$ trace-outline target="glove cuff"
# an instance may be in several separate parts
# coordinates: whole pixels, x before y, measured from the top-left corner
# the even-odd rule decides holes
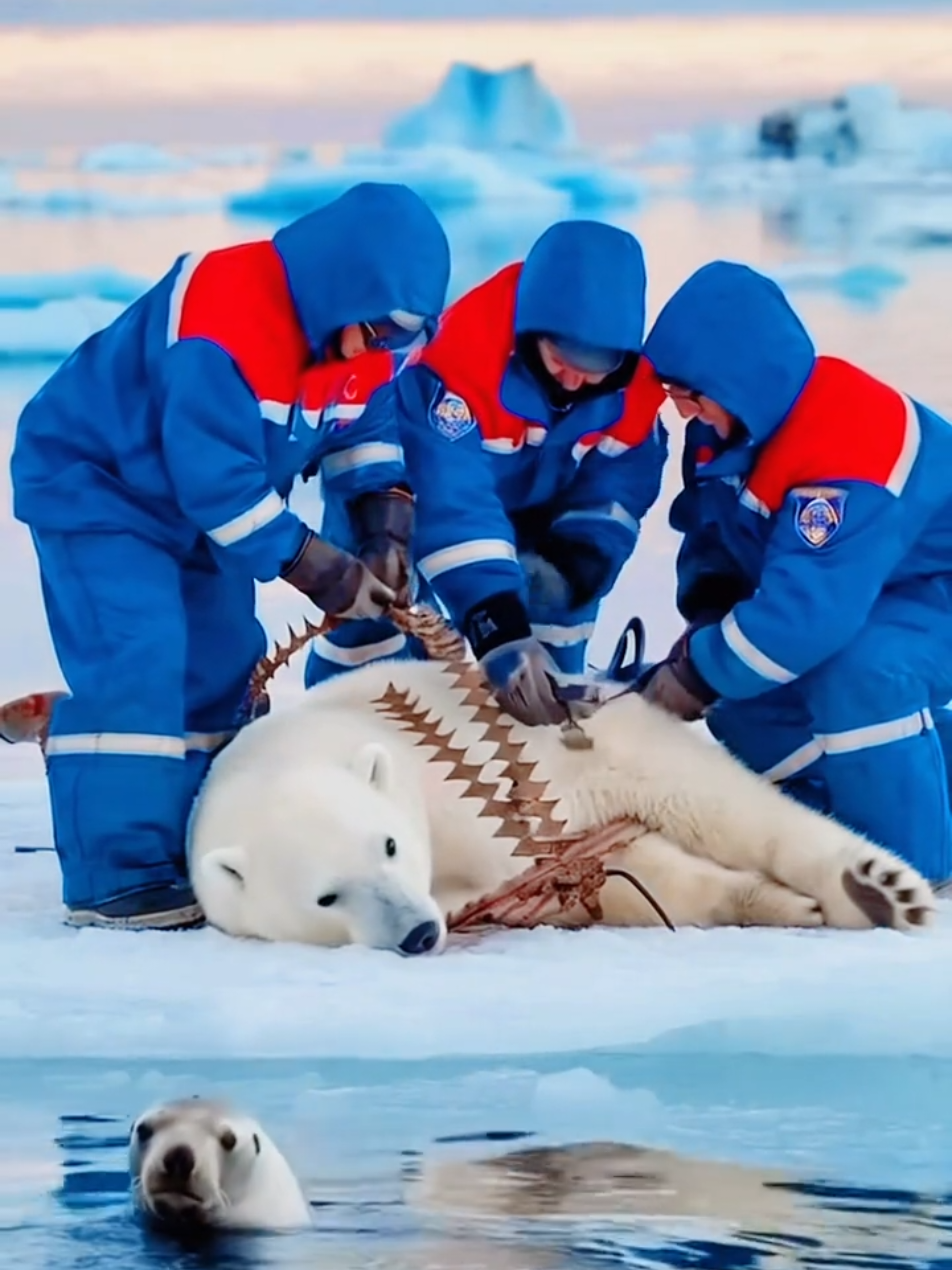
[[[357,544],[358,554],[370,545],[385,539],[406,546],[409,542],[413,531],[415,508],[413,495],[406,486],[396,486],[387,490],[370,492],[357,498],[350,504],[349,512]]]
[[[751,591],[740,579],[725,575],[707,575],[699,578],[679,602],[678,607],[684,619],[693,626],[710,625],[722,619],[738,603],[750,597]]]
[[[671,663],[671,670],[686,691],[705,707],[712,705],[718,700],[721,694],[711,687],[697,669],[687,651],[681,657]]]
[[[593,544],[572,539],[552,532],[536,549],[539,555],[555,567],[565,579],[570,589],[570,608],[575,609],[589,602],[604,591],[612,569],[612,560]]]
[[[524,604],[516,592],[502,592],[489,597],[469,610],[463,619],[462,628],[477,660],[481,660],[489,653],[503,645],[532,637],[531,624]]]

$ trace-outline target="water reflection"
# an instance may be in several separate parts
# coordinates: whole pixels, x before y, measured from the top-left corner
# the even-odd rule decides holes
[[[564,1144],[524,1141],[536,1136],[518,1128],[436,1135],[428,1147],[365,1153],[338,1176],[313,1177],[305,1186],[314,1211],[314,1231],[296,1235],[225,1235],[181,1241],[142,1226],[131,1214],[125,1156],[129,1120],[104,1115],[60,1114],[53,1143],[59,1153],[59,1179],[48,1194],[53,1206],[42,1221],[2,1223],[4,1242],[23,1270],[42,1265],[64,1270],[139,1266],[149,1270],[249,1270],[253,1267],[418,1270],[564,1270],[583,1266],[664,1267],[838,1270],[946,1270],[952,1263],[952,1199],[947,1195],[802,1178],[792,1172],[608,1140]]]

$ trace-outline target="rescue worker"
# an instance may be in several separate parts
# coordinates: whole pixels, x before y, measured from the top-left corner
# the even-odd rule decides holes
[[[383,417],[361,415],[369,392],[390,373],[391,355],[366,351],[425,338],[444,304],[450,260],[446,237],[428,206],[406,186],[367,183],[280,229],[273,238],[179,258],[163,278],[104,330],[90,338],[56,371],[21,413],[12,460],[15,516],[32,530],[53,644],[70,694],[54,707],[47,752],[55,842],[71,924],[166,928],[199,924],[203,918],[188,884],[184,846],[187,815],[211,756],[234,733],[251,671],[265,648],[265,635],[255,616],[255,583],[282,577],[327,614],[351,619],[382,614],[395,594],[372,570],[391,567],[411,517],[399,444]],[[294,477],[317,456],[323,459],[328,486],[353,516],[366,561],[319,537],[286,506]],[[299,399],[303,372],[314,364],[325,365],[302,409]],[[394,520],[397,538],[382,546]]]
[[[810,336],[776,284],[744,265],[716,261],[693,274],[665,304],[646,342],[646,351],[686,425],[682,490],[671,507],[670,524],[684,536],[677,559],[677,604],[688,625],[666,659],[642,680],[645,695],[685,719],[706,718],[710,731],[753,770],[903,857],[932,881],[952,874],[952,829],[946,768],[934,712],[952,697],[952,428],[937,413],[845,361],[817,354]]]
[[[635,548],[642,518],[658,497],[668,438],[657,415],[664,393],[640,352],[644,331],[646,274],[641,246],[631,234],[606,224],[581,220],[552,225],[535,243],[525,261],[509,265],[455,302],[442,317],[432,342],[414,351],[390,388],[375,395],[372,410],[392,409],[399,422],[409,482],[416,498],[415,558],[421,599],[436,599],[470,644],[504,708],[527,725],[564,721],[567,714],[553,681],[585,672],[587,646],[601,602]],[[308,685],[377,657],[422,657],[422,650],[387,623],[360,622],[314,640],[305,674]]]

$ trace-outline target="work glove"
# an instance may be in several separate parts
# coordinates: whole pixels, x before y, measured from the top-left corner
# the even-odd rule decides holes
[[[568,581],[555,565],[537,553],[528,551],[519,554],[519,562],[522,567],[530,612],[538,617],[567,612],[571,606],[571,588]]]
[[[720,618],[709,613],[701,613],[691,622],[672,647],[666,658],[646,671],[640,682],[639,691],[644,698],[686,721],[695,721],[702,718],[718,698],[719,694],[704,680],[692,662],[689,651],[689,640],[694,631],[702,626],[712,624]]]
[[[364,563],[349,553],[340,549],[308,530],[305,540],[295,557],[282,568],[280,576],[304,594],[327,615],[348,620],[380,617],[395,601],[395,592],[372,573]]]
[[[387,490],[368,493],[355,500],[350,507],[350,516],[357,543],[357,556],[375,576],[395,593],[397,606],[405,607],[409,604],[410,560],[410,543],[413,531],[415,511],[413,495],[406,487],[394,487]]]
[[[530,610],[534,616],[561,614],[582,607],[603,593],[609,584],[612,567],[612,560],[592,544],[550,532],[535,543],[535,550],[519,553],[525,577]]]
[[[469,612],[463,624],[464,631],[492,691],[501,709],[526,726],[564,723],[568,717],[568,708],[557,695],[557,668],[542,644],[532,635],[524,605],[515,593],[502,593],[489,599]]]

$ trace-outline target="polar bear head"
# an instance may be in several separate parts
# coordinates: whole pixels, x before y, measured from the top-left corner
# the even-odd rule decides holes
[[[446,933],[444,919],[430,892],[432,877],[431,850],[423,797],[383,743],[369,740],[335,761],[298,751],[296,760],[257,764],[238,737],[213,765],[190,825],[190,863],[193,888],[211,923],[234,935],[330,946],[355,944],[412,955],[441,949]]]

